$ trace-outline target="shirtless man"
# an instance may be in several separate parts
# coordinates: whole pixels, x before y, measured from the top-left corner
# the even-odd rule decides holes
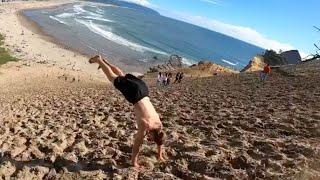
[[[163,161],[163,151],[162,147],[164,139],[164,133],[162,129],[162,124],[160,120],[159,116],[153,106],[148,96],[149,93],[147,85],[140,79],[130,74],[125,74],[117,67],[111,64],[101,57],[97,55],[93,57],[89,60],[89,63],[95,63],[99,64],[99,68],[101,68],[107,77],[109,81],[113,83],[116,89],[118,89],[124,96],[126,100],[133,104],[134,108],[134,112],[136,120],[138,127],[138,131],[135,137],[132,154],[132,162],[133,166],[139,168],[138,157],[139,151],[142,144],[145,136],[148,136],[148,140],[153,140],[157,145],[158,150],[157,157],[159,161]]]

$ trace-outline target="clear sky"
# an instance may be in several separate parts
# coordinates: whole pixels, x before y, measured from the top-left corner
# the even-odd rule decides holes
[[[178,19],[229,35],[242,40],[252,43],[261,47],[269,49],[281,50],[297,49],[301,51],[303,57],[305,54],[314,53],[316,49],[312,44],[316,42],[320,45],[320,33],[313,26],[320,26],[320,0],[126,0],[135,2],[153,8],[163,15]]]

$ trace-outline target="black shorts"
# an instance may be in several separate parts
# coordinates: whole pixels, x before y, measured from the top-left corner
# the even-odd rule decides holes
[[[117,77],[114,81],[114,86],[124,95],[125,99],[129,101],[130,103],[135,104],[145,97],[146,97],[150,94],[149,93],[148,87],[145,82],[131,74],[126,74],[124,77],[122,76]]]

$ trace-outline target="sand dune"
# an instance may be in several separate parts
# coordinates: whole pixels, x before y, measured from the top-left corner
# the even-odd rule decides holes
[[[146,79],[150,85],[152,101],[161,115],[167,136],[166,147],[166,162],[158,163],[155,156],[156,146],[146,141],[142,147],[141,162],[147,168],[145,172],[138,172],[130,167],[131,148],[133,136],[136,130],[131,107],[115,89],[102,82],[83,77],[79,83],[66,80],[51,75],[49,84],[46,77],[38,77],[29,82],[23,80],[15,82],[5,89],[0,90],[1,123],[0,127],[1,137],[0,148],[2,152],[0,171],[1,176],[24,178],[28,177],[47,178],[51,177],[72,178],[97,178],[150,179],[157,178],[172,179],[176,178],[193,179],[214,177],[231,179],[236,178],[250,179],[259,178],[279,178],[316,179],[320,177],[320,153],[319,149],[320,129],[320,97],[319,74],[286,74],[274,72],[266,84],[259,84],[255,74],[246,74],[194,79],[186,79],[183,83],[164,88],[156,87],[152,79]],[[295,67],[297,73],[306,70],[304,66]],[[319,62],[311,67],[319,68]],[[289,67],[279,72],[288,72]]]
[[[233,179],[320,179],[320,96],[319,75],[320,63],[315,61],[295,66],[287,66],[273,71],[271,76],[265,84],[258,83],[257,74],[239,74],[201,78],[187,78],[180,84],[164,87],[156,87],[154,77],[146,76],[146,80],[150,86],[151,99],[161,116],[167,137],[165,144],[166,162],[160,163],[156,161],[156,148],[154,144],[145,141],[141,152],[141,162],[147,169],[141,173],[131,168],[130,163],[132,140],[136,130],[131,107],[117,91],[102,79],[95,66],[86,64],[87,58],[42,39],[43,37],[23,27],[15,13],[20,9],[58,4],[56,2],[21,2],[0,7],[0,32],[6,35],[6,46],[12,50],[22,61],[7,64],[0,68],[0,172],[1,178],[34,179],[158,179],[208,179],[212,178]],[[21,27],[25,32],[21,36]]]

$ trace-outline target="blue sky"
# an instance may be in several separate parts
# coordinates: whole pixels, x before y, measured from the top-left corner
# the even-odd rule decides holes
[[[282,50],[299,49],[302,55],[316,52],[313,43],[317,42],[320,45],[320,34],[313,26],[320,26],[320,15],[319,10],[320,4],[320,0],[126,0],[131,1],[153,8],[163,15],[178,19],[207,28],[216,31],[226,34],[245,41],[268,49]]]

